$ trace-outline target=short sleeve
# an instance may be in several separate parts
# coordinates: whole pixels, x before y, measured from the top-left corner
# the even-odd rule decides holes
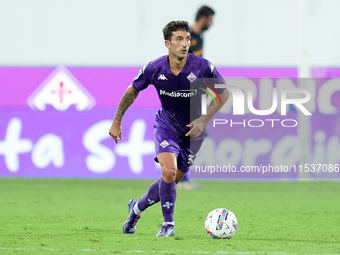
[[[147,88],[151,83],[149,72],[148,65],[144,65],[139,71],[137,75],[134,79],[132,83],[133,88],[137,90],[137,91],[141,91]]]

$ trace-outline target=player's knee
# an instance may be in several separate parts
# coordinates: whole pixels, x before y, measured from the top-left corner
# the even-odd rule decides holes
[[[175,180],[176,174],[176,169],[175,167],[167,166],[162,166],[162,176],[164,180],[164,181],[171,182]]]

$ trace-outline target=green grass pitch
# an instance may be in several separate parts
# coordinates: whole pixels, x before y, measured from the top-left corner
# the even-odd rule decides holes
[[[130,198],[142,196],[152,181],[148,180],[72,179],[20,179],[2,178],[0,182],[0,254],[340,254],[340,183],[335,181],[300,181],[294,182],[284,181],[280,182],[272,181],[267,182],[255,181],[196,181],[203,186],[201,190],[190,191],[178,190],[175,214],[176,236],[168,238],[154,236],[159,230],[157,224],[162,222],[161,209],[158,203],[142,214],[135,235],[124,235],[121,230],[128,213],[127,204]],[[220,207],[225,207],[233,211],[238,218],[239,226],[234,238],[227,240],[213,240],[205,233],[204,226],[205,217],[211,210]]]

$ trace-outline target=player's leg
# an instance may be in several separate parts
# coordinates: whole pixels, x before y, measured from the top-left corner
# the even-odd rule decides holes
[[[149,207],[159,202],[160,200],[160,186],[161,180],[162,178],[158,179],[158,180],[151,184],[144,196],[138,200],[134,199],[131,199],[129,203],[129,216],[127,221],[124,225],[123,229],[125,234],[133,234],[135,231],[136,226],[137,222],[140,218],[140,214]],[[175,182],[177,183],[182,179],[185,174],[185,173],[177,169]]]
[[[159,191],[162,210],[164,223],[160,231],[156,236],[173,236],[175,232],[174,229],[174,213],[175,203],[177,195],[176,188],[177,159],[175,154],[170,152],[164,152],[157,155],[158,162],[160,163],[162,171],[162,177],[160,183]]]
[[[188,171],[183,177],[179,183],[178,182],[177,188],[188,190],[200,189],[201,187],[190,179],[190,171]],[[205,129],[205,138],[207,135],[207,126]],[[197,150],[198,151],[200,147],[200,145]],[[193,146],[191,147],[195,147],[197,146]],[[197,149],[195,148],[194,148],[195,150]],[[196,151],[195,155],[197,153]]]
[[[160,231],[155,235],[158,236],[164,236],[168,237],[169,236],[173,236],[175,233],[174,226],[174,222],[166,222],[166,218],[168,213],[169,213],[168,209],[168,205],[171,205],[171,202],[170,204],[164,203],[162,209],[164,219],[164,223],[162,226]],[[175,182],[176,184],[182,179],[185,174],[185,173],[178,169],[177,168],[176,173]],[[172,208],[174,211],[174,201],[173,204]],[[172,220],[173,218],[173,211],[172,213],[172,219],[169,220]]]
[[[175,180],[177,185],[182,179],[183,179],[186,174],[186,173],[182,171],[179,169],[177,169],[176,175],[176,179]]]
[[[201,188],[200,185],[199,185],[190,179],[190,172],[187,172],[179,183],[178,182],[177,188],[185,190],[196,190]]]
[[[129,215],[123,227],[123,232],[125,233],[134,234],[137,222],[140,217],[140,214],[150,206],[160,201],[160,189],[163,177],[155,182],[151,184],[149,188],[142,198],[138,200],[136,199],[131,199],[129,203]],[[176,136],[171,133],[167,128],[155,123],[154,127],[155,145],[156,155],[163,153],[173,154],[176,163],[176,155],[178,155],[178,149],[179,151],[178,142]],[[167,168],[169,164],[166,160],[163,164]],[[154,159],[159,163],[157,157]],[[163,187],[167,185],[163,185]]]
[[[197,139],[193,141],[184,141],[181,145],[181,149],[177,159],[177,165],[179,169],[181,169],[184,174],[183,178],[181,180],[177,185],[178,188],[183,189],[189,190],[196,189],[200,189],[200,186],[190,180],[190,166],[192,165],[197,153],[199,150],[203,141],[203,139]]]
[[[140,214],[146,209],[150,206],[159,202],[160,200],[159,193],[159,189],[161,181],[161,178],[151,184],[147,191],[142,198],[139,199],[137,203],[135,203],[134,208],[134,213],[136,214]],[[176,176],[176,184],[182,179],[185,174],[185,173],[177,169]]]
[[[160,154],[165,153],[173,154],[170,160],[171,164],[175,164],[173,161],[174,159],[176,163],[176,158],[179,152],[178,142],[175,136],[165,127],[156,124],[154,125],[155,147],[156,155]],[[139,214],[145,210],[150,206],[160,201],[160,193],[159,186],[160,188],[162,178],[151,184],[148,190],[142,198],[138,200],[138,201],[134,206],[134,210],[135,214]],[[170,163],[166,161],[163,164],[167,167]],[[154,160],[159,163],[157,156]],[[163,171],[162,175],[167,171]],[[165,177],[163,178],[169,178]]]
[[[185,182],[190,181],[190,179],[189,172],[186,174],[185,174],[181,181],[181,182]]]
[[[128,205],[129,207],[129,215],[123,227],[123,232],[126,234],[134,234],[135,232],[137,222],[140,218],[140,214],[146,209],[150,206],[160,201],[159,191],[160,191],[159,187],[160,187],[161,178],[156,181],[150,185],[147,191],[142,198],[138,199],[140,200],[135,199],[131,199]]]
[[[134,210],[136,214],[140,214],[142,212],[150,206],[160,201],[159,194],[159,188],[161,179],[158,179],[158,180],[151,184],[148,189],[147,191],[142,198],[139,199],[134,208]]]
[[[138,221],[140,218],[140,214],[134,212],[134,207],[136,204],[138,200],[136,199],[131,199],[128,204],[129,212],[129,214],[123,226],[123,233],[126,234],[133,234],[135,233],[136,225]]]

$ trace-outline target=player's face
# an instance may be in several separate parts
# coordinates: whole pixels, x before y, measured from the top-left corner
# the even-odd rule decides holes
[[[205,17],[203,28],[203,32],[204,31],[208,30],[211,25],[213,24],[213,15],[208,16],[210,17]]]
[[[180,59],[182,59],[186,57],[187,56],[191,41],[191,37],[189,32],[183,31],[175,31],[177,32],[173,32],[173,34],[171,38],[171,41],[166,41],[166,45],[169,50],[169,53],[174,56]]]

